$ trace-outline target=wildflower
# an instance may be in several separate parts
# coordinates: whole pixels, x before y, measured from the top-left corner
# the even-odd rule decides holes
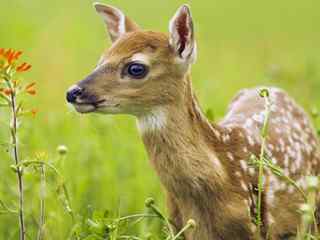
[[[25,87],[26,89],[26,90],[31,88],[35,86],[35,84],[37,83],[33,82],[29,84]]]
[[[11,49],[7,49],[9,50],[5,51],[4,56],[6,60],[7,60],[9,64],[11,64],[14,56],[14,51]]]
[[[18,60],[21,55],[22,55],[22,51],[17,51],[14,53],[13,60]]]
[[[0,57],[4,58],[7,62],[10,66],[11,65],[17,60],[18,60],[21,55],[22,55],[22,51],[15,51],[11,49],[5,50],[4,48],[0,48]]]
[[[29,84],[25,87],[25,91],[29,94],[31,95],[35,95],[36,93],[36,91],[34,87],[35,86],[35,82]]]
[[[16,68],[16,71],[19,72],[23,72],[28,71],[31,67],[31,65],[26,63],[25,61],[24,63],[23,63]]]
[[[195,228],[196,227],[196,223],[195,220],[191,219],[190,218],[187,222],[187,225],[191,227],[191,228]]]
[[[30,112],[33,118],[34,117],[35,117],[38,111],[37,109],[32,109]]]
[[[67,154],[68,150],[68,148],[64,145],[60,145],[57,147],[57,151],[60,155],[64,155]]]
[[[3,93],[8,96],[9,96],[13,94],[13,90],[10,88],[5,88],[4,90],[3,88]]]
[[[261,89],[259,94],[261,98],[262,97],[269,97],[269,93],[268,89],[264,88],[262,89]]]
[[[27,93],[31,95],[35,95],[36,94],[36,90],[34,89],[30,89],[26,91]]]
[[[145,201],[146,208],[147,207],[151,207],[154,203],[154,199],[152,198],[147,198]]]

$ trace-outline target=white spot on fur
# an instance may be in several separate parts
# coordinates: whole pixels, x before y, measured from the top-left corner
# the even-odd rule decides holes
[[[255,144],[254,139],[253,141],[252,137],[249,136],[247,137],[248,143],[252,146],[256,145]]]
[[[269,142],[268,147],[271,151],[274,150],[274,146],[270,143]]]
[[[250,176],[254,176],[255,174],[255,169],[252,167],[251,167],[248,169],[249,173]]]
[[[226,143],[230,140],[230,136],[228,134],[224,134],[222,137],[223,142]]]
[[[232,153],[231,152],[227,152],[227,156],[230,160],[234,160],[234,157]]]
[[[244,181],[243,182],[241,179],[240,184],[243,190],[247,192],[248,190],[247,186]]]
[[[243,170],[246,171],[248,167],[246,161],[244,160],[240,160],[240,165]]]
[[[282,132],[280,128],[275,128],[275,132],[278,134],[282,134],[280,133]]]
[[[248,119],[247,119],[244,125],[245,128],[250,129],[251,128],[253,124],[253,120],[250,118]]]
[[[279,185],[279,189],[283,191],[284,190],[286,189],[287,185],[285,182],[281,182],[280,187]]]
[[[268,214],[268,220],[269,224],[274,224],[275,222],[273,217],[269,211]]]
[[[208,156],[211,162],[213,162],[214,167],[216,171],[216,173],[218,173],[220,177],[225,177],[225,171],[223,166],[219,159],[213,154],[212,153],[208,153]]]
[[[252,118],[257,122],[261,124],[264,122],[265,116],[265,112],[263,112],[265,111],[261,112],[258,114],[254,114]]]
[[[295,189],[291,184],[288,188],[288,193],[291,193],[291,195],[294,191]]]

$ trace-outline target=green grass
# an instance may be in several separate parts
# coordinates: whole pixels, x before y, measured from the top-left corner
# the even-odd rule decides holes
[[[144,211],[144,200],[148,197],[153,197],[164,210],[163,196],[160,184],[149,162],[135,126],[135,118],[127,116],[78,115],[67,107],[64,96],[67,88],[90,73],[104,48],[110,46],[110,42],[105,33],[104,25],[91,6],[91,1],[67,1],[5,0],[0,2],[0,47],[20,49],[25,51],[24,59],[29,61],[33,66],[32,71],[25,76],[28,81],[37,81],[39,93],[30,104],[39,108],[39,115],[33,120],[25,121],[21,133],[22,155],[26,158],[30,158],[38,151],[47,151],[51,160],[57,158],[56,147],[61,144],[67,145],[69,152],[60,169],[70,190],[72,205],[76,212],[86,215],[89,209],[110,210],[115,214],[129,214]],[[320,2],[315,0],[304,1],[272,0],[264,3],[251,0],[241,1],[205,0],[201,1],[185,1],[191,5],[199,50],[198,60],[193,69],[194,86],[204,109],[211,108],[217,120],[222,117],[231,98],[239,89],[259,85],[274,85],[284,88],[308,110],[315,106],[320,107],[320,31],[316,24],[320,22],[319,8]],[[119,7],[146,29],[167,31],[169,20],[179,5],[185,2],[176,0],[154,1],[143,0],[139,1],[118,0],[105,2]],[[54,185],[49,185],[47,191],[47,239],[65,239],[72,225],[70,218],[65,212],[57,199]],[[4,148],[0,148],[0,199],[14,207],[16,194],[16,177],[9,167],[11,163]],[[25,177],[26,181],[26,204],[28,225],[33,225],[38,216],[39,206],[38,190],[39,178],[27,173]],[[16,218],[10,215],[0,215],[0,239],[17,239],[18,227]],[[5,113],[0,110],[0,143],[8,140],[7,124]]]

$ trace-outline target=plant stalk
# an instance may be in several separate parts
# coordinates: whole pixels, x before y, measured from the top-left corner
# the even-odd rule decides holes
[[[38,231],[37,240],[42,240],[44,236],[43,237],[44,233],[45,215],[45,190],[46,186],[45,173],[45,166],[40,166],[40,173],[41,183],[40,190],[40,212],[39,223],[39,227]]]
[[[257,210],[257,220],[258,232],[259,238],[261,235],[261,229],[262,221],[261,214],[262,200],[262,196],[264,185],[263,187],[264,173],[263,168],[264,164],[263,160],[264,160],[267,136],[268,125],[270,112],[270,106],[271,104],[269,100],[268,93],[263,93],[263,97],[265,100],[265,116],[261,132],[262,140],[259,159],[259,168],[258,189]]]
[[[23,174],[22,169],[21,167],[17,167],[17,171],[16,171],[18,183],[19,205],[18,214],[19,218],[20,236],[19,240],[25,240],[26,229],[24,219],[24,193]],[[16,103],[15,93],[11,93],[11,107],[12,113],[11,124],[11,140],[13,148],[13,156],[15,164],[18,165],[20,161],[19,159],[18,144],[18,138],[17,134],[18,124],[17,114]]]

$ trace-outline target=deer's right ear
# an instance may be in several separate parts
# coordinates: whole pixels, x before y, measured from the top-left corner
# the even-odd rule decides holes
[[[116,41],[121,35],[127,32],[136,31],[139,29],[138,25],[127,17],[126,17],[122,11],[114,7],[106,5],[99,3],[94,3],[94,6],[97,12],[100,14],[104,21],[107,26],[108,31],[112,42]]]
[[[175,15],[172,18],[169,25],[169,30],[170,34],[169,38],[170,44],[180,59],[187,62],[194,62],[196,57],[196,41],[195,43],[193,24],[191,13],[188,5],[182,5],[177,11]]]

